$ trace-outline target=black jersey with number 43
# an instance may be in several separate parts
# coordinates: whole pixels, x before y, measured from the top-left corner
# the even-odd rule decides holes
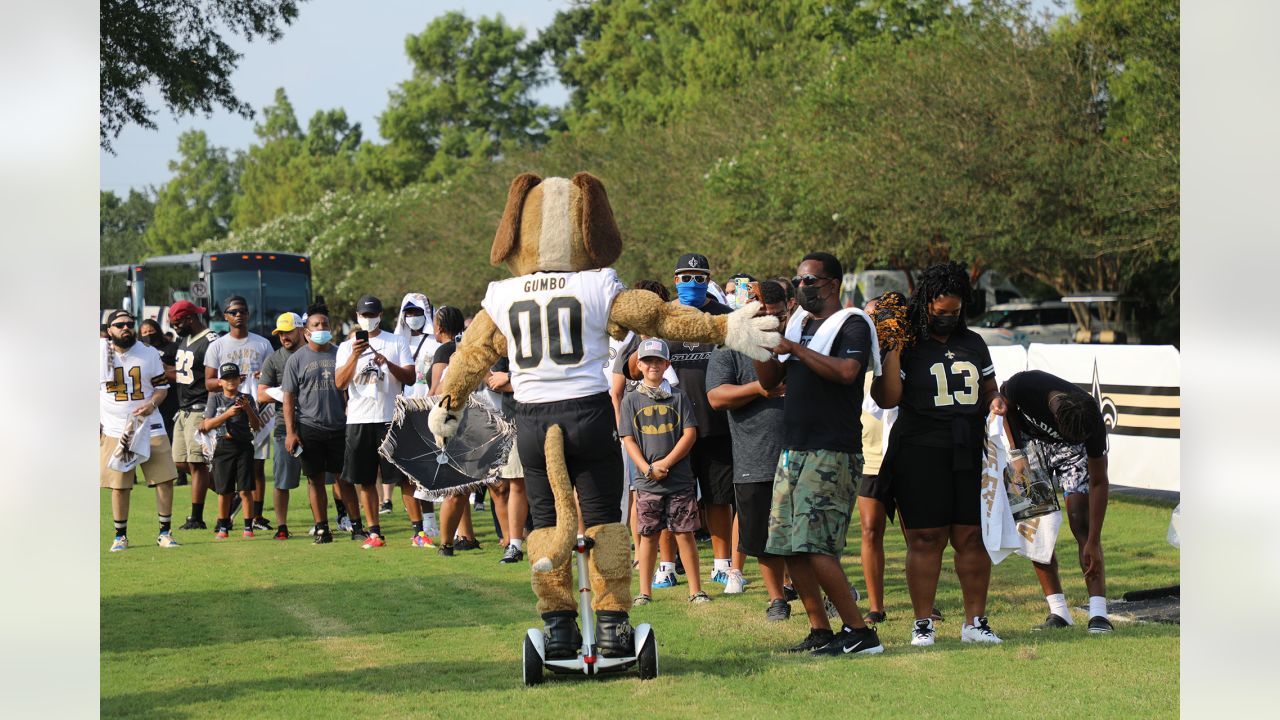
[[[209,344],[218,337],[217,333],[207,329],[200,334],[179,339],[175,346],[174,365],[176,374],[175,383],[178,393],[178,406],[180,410],[189,410],[198,405],[206,405],[209,393],[205,385],[205,365],[204,360]]]
[[[901,367],[904,388],[900,403],[901,413],[893,434],[910,440],[912,444],[936,447],[953,447],[961,438],[966,446],[975,447],[982,443],[982,422],[987,409],[979,404],[980,386],[983,380],[994,377],[995,373],[989,351],[983,339],[970,329],[957,329],[943,344],[928,336],[902,352]]]

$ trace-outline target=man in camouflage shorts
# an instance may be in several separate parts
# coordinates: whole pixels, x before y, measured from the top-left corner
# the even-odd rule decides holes
[[[838,558],[844,548],[853,504],[857,495],[857,479],[862,471],[862,456],[848,453],[823,450],[804,451],[784,450],[780,457],[775,477],[768,532],[767,551],[772,554],[789,555],[800,553],[816,553]]]

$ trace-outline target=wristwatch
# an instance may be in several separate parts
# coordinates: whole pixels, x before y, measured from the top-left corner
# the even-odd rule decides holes
[[[644,476],[647,479],[653,479],[652,474],[652,465],[650,464],[645,471]]]

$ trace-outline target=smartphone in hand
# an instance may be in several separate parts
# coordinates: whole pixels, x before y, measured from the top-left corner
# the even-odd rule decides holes
[[[369,332],[365,330],[361,329],[356,331],[355,336],[356,341],[363,341],[368,342],[369,338]]]

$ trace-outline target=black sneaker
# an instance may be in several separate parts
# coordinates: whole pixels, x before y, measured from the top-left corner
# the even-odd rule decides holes
[[[252,520],[252,525],[253,529],[258,530],[270,531],[274,529],[271,524],[264,517],[260,516]]]
[[[1055,613],[1050,613],[1045,622],[1032,628],[1033,631],[1039,631],[1069,627],[1070,623]]]
[[[876,632],[873,628],[867,627],[856,629],[845,625],[839,633],[835,634],[829,643],[812,651],[812,655],[832,655],[836,656],[856,654],[877,654],[883,652],[883,647],[879,640]]]
[[[454,554],[455,547],[448,545],[443,545],[439,547],[438,546],[437,551],[438,555],[448,557],[453,557],[455,553]]]
[[[884,611],[870,611],[864,615],[865,622],[869,624],[875,624],[885,622],[887,617]]]
[[[783,585],[784,597],[788,602],[800,599],[798,593],[792,585]]]
[[[819,629],[811,628],[811,631],[801,643],[786,650],[786,652],[795,653],[815,650],[828,644],[835,636],[831,630],[827,629]]]
[[[275,532],[274,539],[279,540],[286,540],[290,538],[291,534],[286,525],[281,524]]]
[[[791,613],[791,606],[786,600],[782,599],[771,600],[766,611],[766,620],[774,622],[789,620]]]
[[[457,550],[462,551],[478,550],[482,547],[476,538],[458,538],[455,542],[453,547]]]
[[[351,539],[354,541],[358,541],[363,542],[369,538],[369,533],[362,528],[354,528],[351,532]]]
[[[1114,631],[1114,627],[1106,616],[1094,616],[1089,619],[1087,628],[1089,633],[1110,633]]]
[[[187,530],[207,529],[206,523],[203,520],[197,519],[191,516],[188,516],[185,523],[178,529]]]
[[[523,551],[513,545],[508,545],[503,556],[499,561],[500,563],[507,564],[517,563],[523,561],[524,557]]]
[[[315,532],[313,544],[325,544],[332,543],[333,541],[332,533],[328,530],[323,528],[319,528]]]
[[[391,501],[386,501],[381,504],[379,510],[379,515],[389,514],[393,512],[393,505]]]

